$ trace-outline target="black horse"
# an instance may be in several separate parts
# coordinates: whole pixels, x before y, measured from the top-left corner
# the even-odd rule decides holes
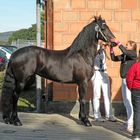
[[[64,50],[57,51],[51,50],[46,49],[34,46],[30,46],[22,48],[13,53],[8,64],[4,80],[2,91],[2,107],[3,119],[6,124],[22,125],[18,117],[17,110],[17,102],[20,94],[26,87],[31,85],[35,79],[36,74],[48,79],[59,82],[66,83],[75,83],[78,85],[79,99],[80,105],[79,118],[83,124],[87,126],[92,126],[88,118],[88,110],[86,104],[86,98],[88,82],[91,78],[94,72],[93,67],[94,63],[94,58],[97,52],[97,44],[98,38],[106,42],[110,42],[111,39],[115,38],[104,20],[100,17],[94,17],[95,19],[90,23],[86,26],[83,29],[78,35],[73,42],[72,45]]]

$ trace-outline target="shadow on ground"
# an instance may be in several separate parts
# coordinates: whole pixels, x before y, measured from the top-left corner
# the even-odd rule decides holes
[[[124,116],[123,118],[122,116],[120,120],[118,117],[117,122],[112,122],[108,121],[102,122],[96,122],[93,117],[89,117],[89,119],[91,122],[93,126],[91,127],[96,127],[96,126],[105,128],[105,129],[113,132],[118,133],[118,134],[131,139],[131,136],[132,134],[126,131],[125,127],[124,123],[125,125]],[[79,125],[83,125],[82,124],[79,119],[78,120],[75,116],[68,114],[63,114],[63,116],[68,118],[76,122],[78,126]]]
[[[92,124],[95,126],[99,126],[111,131],[112,131],[119,134],[129,138],[131,138],[131,134],[128,132],[126,130],[124,126],[124,122],[122,120],[118,119],[117,122],[111,122],[107,121],[103,122],[97,122],[94,120],[93,119]]]

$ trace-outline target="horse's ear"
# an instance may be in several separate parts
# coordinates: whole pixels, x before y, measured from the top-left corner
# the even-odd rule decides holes
[[[97,22],[98,19],[97,16],[94,16],[95,21]]]
[[[95,21],[97,22],[98,20],[102,20],[102,19],[101,15],[97,16],[94,16]]]
[[[100,14],[99,16],[99,20],[102,20],[102,18]]]

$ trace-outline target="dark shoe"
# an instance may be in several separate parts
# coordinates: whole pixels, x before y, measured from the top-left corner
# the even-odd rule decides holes
[[[116,122],[118,120],[113,116],[108,117],[104,118],[108,121],[112,122]]]
[[[104,122],[105,120],[105,119],[101,117],[99,118],[95,118],[95,121],[98,122]]]

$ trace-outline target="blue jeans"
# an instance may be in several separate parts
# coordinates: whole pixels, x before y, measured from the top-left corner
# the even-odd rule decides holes
[[[138,90],[134,90],[130,91],[132,92],[132,102],[134,113],[134,119],[133,130],[134,128],[133,132],[133,136],[137,136],[140,137],[140,89]]]

